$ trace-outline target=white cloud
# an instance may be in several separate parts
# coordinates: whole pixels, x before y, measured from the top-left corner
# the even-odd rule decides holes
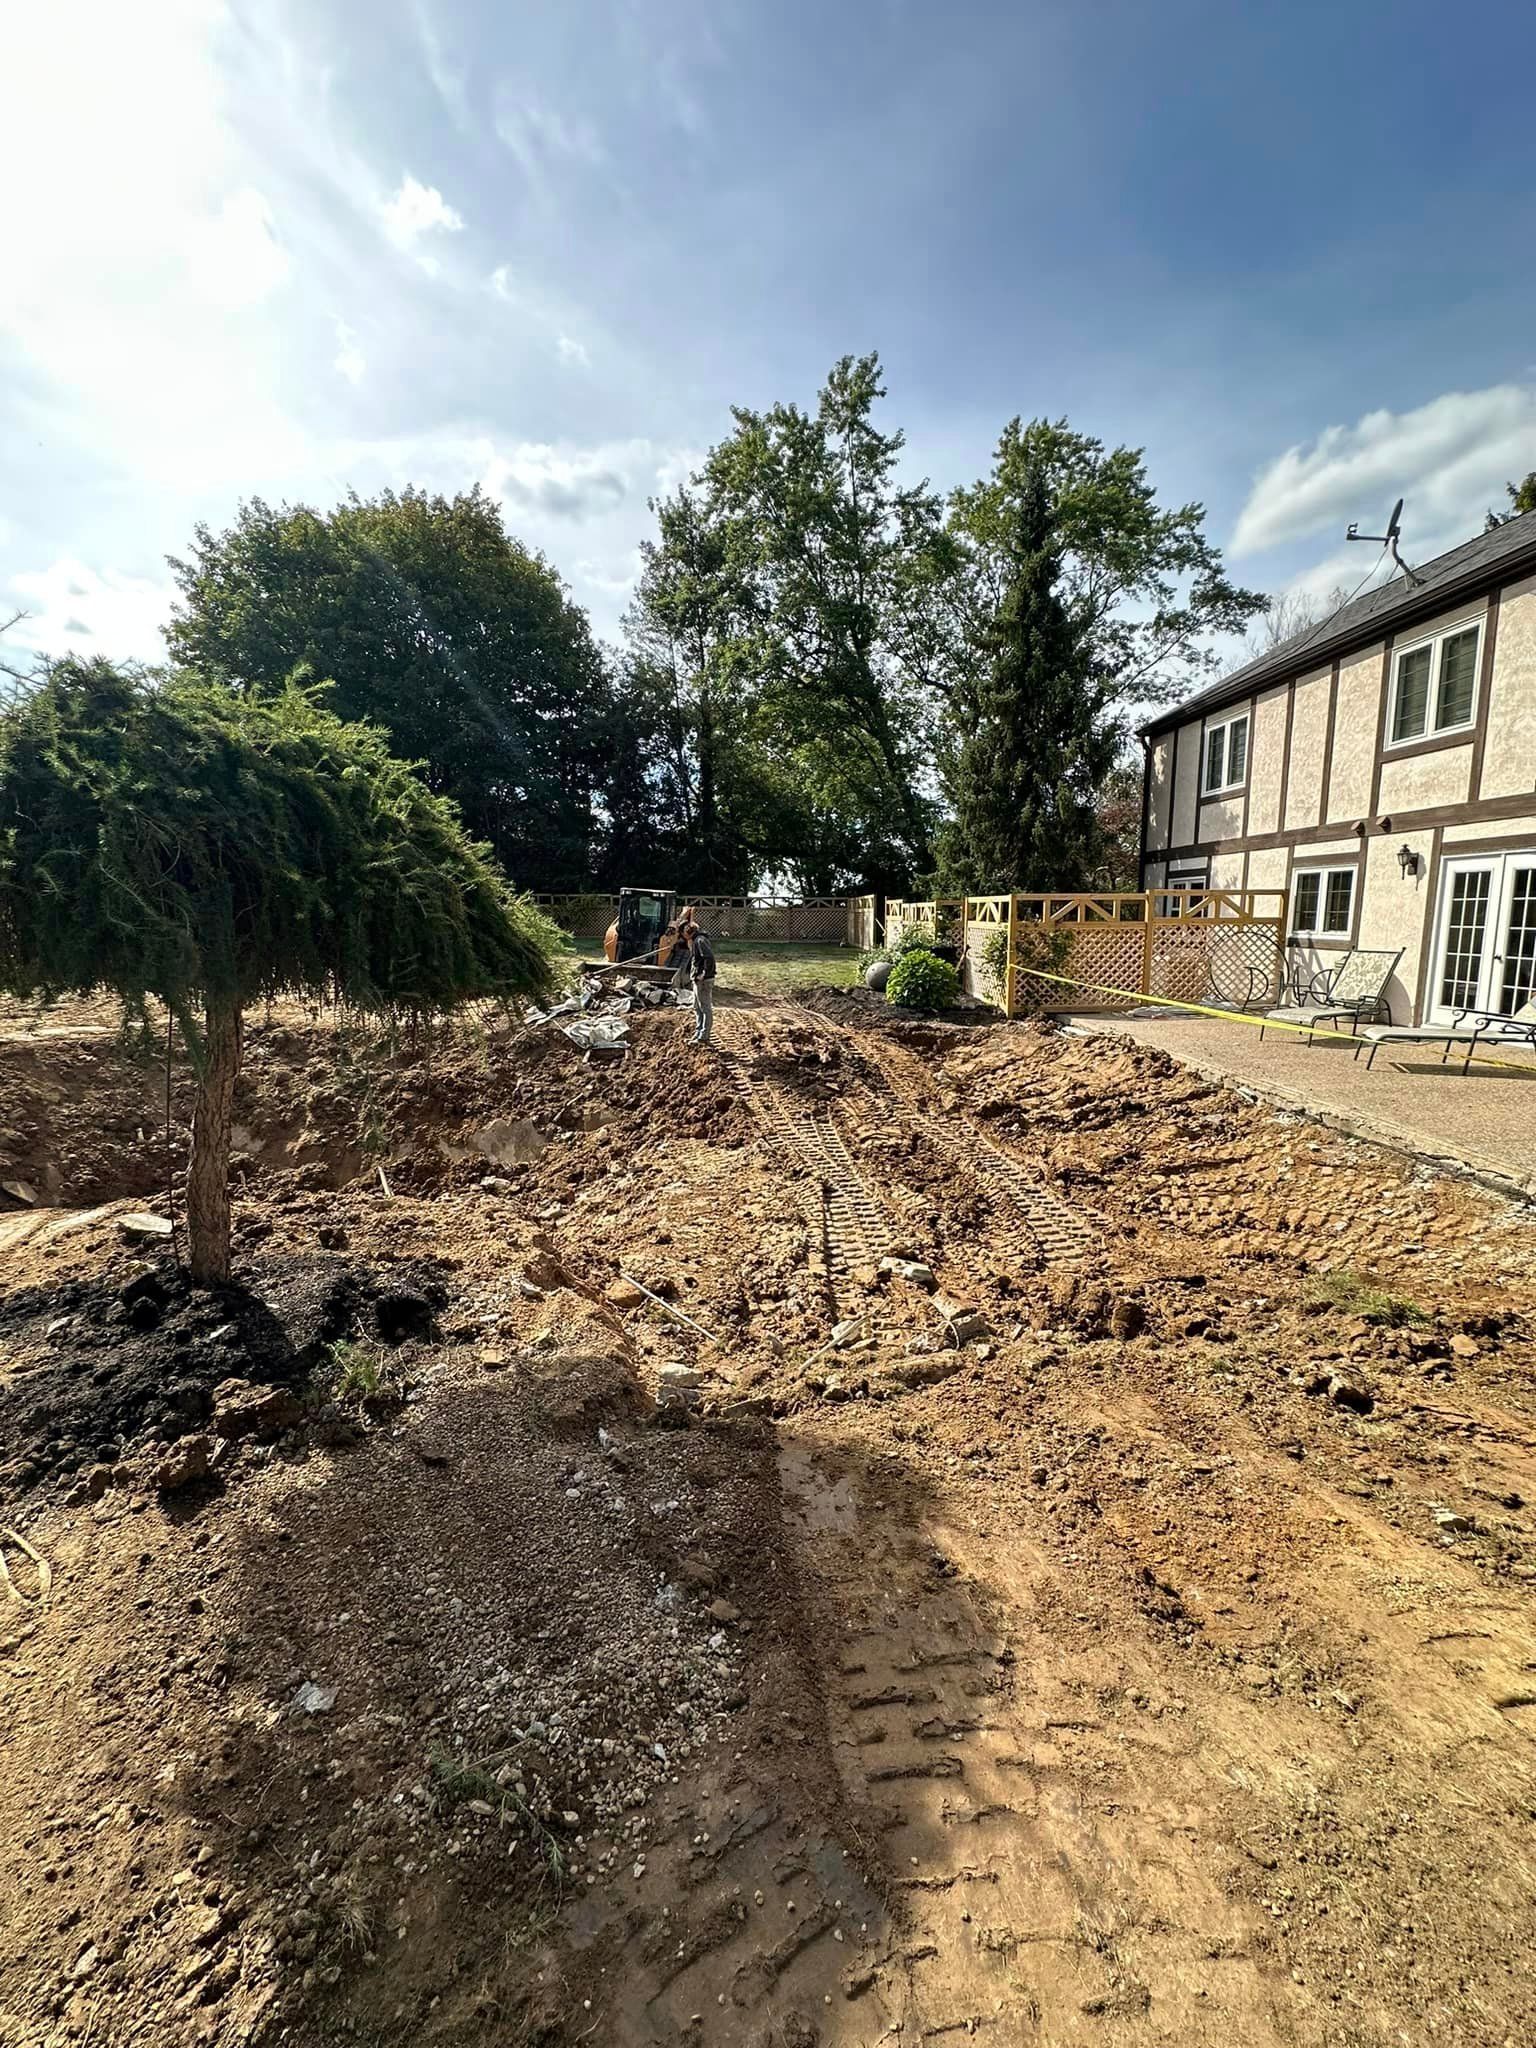
[[[575,562],[574,573],[577,582],[610,598],[627,597],[634,587],[641,570],[642,560],[639,549],[633,549],[617,561],[607,562],[583,558]]]
[[[412,254],[423,237],[436,232],[457,233],[464,229],[465,223],[461,215],[446,202],[438,188],[423,185],[407,171],[392,198],[380,204],[380,212],[386,235],[400,249]]]
[[[367,369],[367,361],[361,351],[356,333],[344,320],[337,318],[334,323],[338,349],[332,365],[337,372],[355,386],[361,383]]]
[[[556,352],[561,362],[585,368],[590,367],[590,359],[587,349],[581,342],[562,333],[557,337]]]
[[[509,303],[515,303],[517,296],[508,265],[498,265],[488,279],[488,287],[499,298]]]
[[[1536,385],[1503,384],[1478,391],[1447,393],[1414,410],[1398,414],[1383,410],[1365,415],[1352,426],[1329,426],[1312,443],[1292,447],[1260,473],[1240,514],[1230,547],[1233,555],[1245,555],[1300,538],[1357,520],[1366,532],[1381,532],[1395,498],[1404,496],[1403,551],[1409,560],[1425,559],[1477,533],[1487,506],[1502,500],[1505,478],[1521,476],[1536,463]]]
[[[222,0],[159,0],[152,9],[123,8],[116,0],[78,0],[78,5],[22,9],[6,52],[12,74],[27,82],[6,103],[6,145],[11,163],[49,166],[6,213],[0,328],[32,375],[26,383],[11,380],[6,430],[131,474],[140,508],[169,477],[194,487],[260,461],[264,475],[293,448],[295,436],[277,397],[277,326],[295,264],[265,189],[277,170],[242,150],[225,116],[226,84],[215,53],[229,24]]]
[[[688,483],[702,468],[706,458],[706,451],[691,447],[680,447],[664,453],[656,468],[655,477],[655,493],[662,496],[671,495]]]
[[[1388,552],[1378,546],[1360,544],[1334,551],[1288,580],[1284,587],[1285,593],[1307,597],[1315,609],[1332,612],[1341,597],[1363,596],[1402,574]]]
[[[44,570],[19,572],[10,579],[16,602],[29,615],[14,628],[10,638],[25,648],[55,656],[70,653],[162,662],[167,655],[161,635],[169,616],[174,590],[170,584],[94,569],[74,558],[62,558]],[[12,604],[2,607],[8,616]]]

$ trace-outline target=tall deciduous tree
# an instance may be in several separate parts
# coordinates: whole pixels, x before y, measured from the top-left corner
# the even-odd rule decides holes
[[[1045,466],[1037,462],[1017,479],[1010,531],[993,544],[1007,550],[996,611],[975,634],[972,662],[952,690],[945,779],[954,814],[940,835],[941,887],[950,893],[1079,888],[1092,879],[1103,841],[1095,803],[1119,751],[1119,730],[1105,712],[1113,687],[1097,672],[1093,652],[1064,592],[1057,526]]]
[[[194,1051],[198,1083],[186,1196],[192,1275],[206,1284],[229,1276],[228,1164],[232,1097],[240,1063],[242,1012],[254,1001],[291,992],[328,996],[369,1011],[436,1012],[470,997],[547,996],[560,935],[528,903],[512,896],[485,853],[466,837],[453,804],[427,789],[375,728],[343,722],[302,689],[243,696],[186,675],[149,683],[99,662],[65,661],[0,723],[0,985],[12,993],[50,997],[108,986],[134,1006],[156,996],[179,1018]]]
[[[935,593],[953,551],[942,529],[939,502],[926,485],[903,485],[896,476],[904,436],[881,431],[871,415],[884,390],[877,356],[841,359],[821,392],[814,415],[791,403],[735,412],[736,431],[708,456],[702,480],[725,526],[727,571],[739,592],[737,647],[776,746],[801,762],[795,781],[835,791],[847,825],[870,847],[889,847],[909,875],[928,866],[934,807],[923,777],[929,754],[936,658],[931,627]]]
[[[246,691],[279,692],[300,664],[335,682],[334,706],[343,718],[372,720],[385,728],[398,755],[419,761],[430,788],[457,801],[467,823],[525,888],[573,888],[586,884],[600,855],[602,793],[614,757],[614,703],[586,617],[542,558],[507,536],[497,506],[477,489],[450,499],[413,490],[348,501],[329,513],[251,500],[224,534],[200,526],[186,560],[172,560],[181,597],[168,638],[174,658]]]
[[[749,593],[730,561],[725,526],[704,490],[686,486],[650,504],[658,532],[641,544],[642,572],[624,623],[629,649],[623,691],[638,715],[649,706],[655,804],[679,888],[703,893],[740,893],[749,885],[749,852],[751,679],[742,656],[740,628]]]

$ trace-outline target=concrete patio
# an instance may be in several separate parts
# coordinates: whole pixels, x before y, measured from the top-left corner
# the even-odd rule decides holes
[[[1442,1069],[1437,1046],[1384,1047],[1368,1072],[1363,1052],[1357,1063],[1349,1045],[1321,1039],[1309,1047],[1303,1038],[1270,1031],[1261,1042],[1257,1025],[1191,1015],[1121,1016],[1078,1014],[1059,1020],[1076,1030],[1127,1035],[1167,1053],[1211,1079],[1251,1091],[1282,1106],[1314,1114],[1354,1134],[1536,1196],[1536,1056],[1494,1048],[1500,1066],[1474,1064],[1463,1078],[1456,1053]]]

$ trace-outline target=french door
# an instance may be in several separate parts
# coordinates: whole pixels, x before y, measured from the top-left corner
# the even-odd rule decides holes
[[[1536,994],[1536,851],[1453,857],[1443,861],[1428,1021],[1449,1023],[1458,1012],[1474,1009],[1509,1016]]]

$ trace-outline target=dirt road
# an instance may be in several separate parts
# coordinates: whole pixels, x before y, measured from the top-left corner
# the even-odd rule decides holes
[[[228,1306],[170,1292],[152,1328],[127,1322],[105,1129],[145,1110],[154,1076],[64,1037],[0,1048],[19,1086],[9,1165],[98,1216],[15,1231],[0,1322],[0,1412],[8,1515],[56,1570],[49,1611],[17,1601],[1,1650],[0,2041],[719,2043],[744,2048],[872,2048],[878,2043],[1524,2044],[1536,2003],[1530,1924],[1536,1793],[1536,1410],[1531,1381],[1536,1241],[1530,1212],[1221,1093],[1159,1056],[1012,1027],[887,1029],[849,998],[721,1007],[719,1057],[687,1052],[670,1017],[640,1019],[626,1064],[600,1073],[556,1041],[341,1056],[315,1026],[255,1030],[245,1091],[244,1298]],[[305,1420],[233,1437],[213,1477],[167,1495],[154,1476],[177,1429],[222,1430],[227,1377],[304,1390]],[[505,1169],[465,1153],[488,1118],[534,1123],[546,1148]],[[387,1381],[363,1400],[334,1380],[335,1342],[369,1342]],[[414,1288],[431,1319],[396,1344],[372,1336]],[[316,1677],[339,1688],[334,1709],[295,1714],[294,1687]]]

